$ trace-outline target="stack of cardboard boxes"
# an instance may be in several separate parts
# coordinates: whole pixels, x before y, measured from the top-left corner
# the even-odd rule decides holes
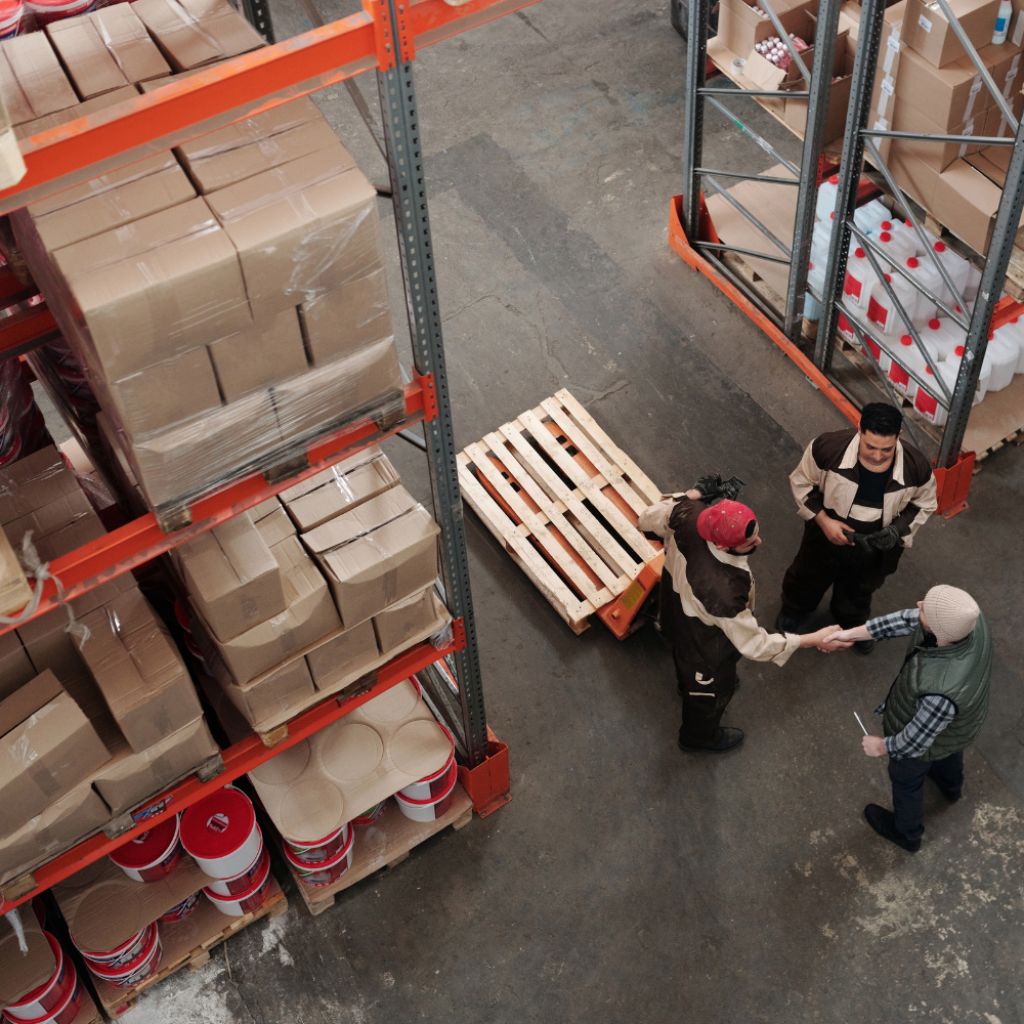
[[[871,126],[878,129],[982,137],[1010,136],[1012,130],[938,5],[920,0],[903,0],[887,10],[883,52],[876,80]],[[1010,149],[955,142],[939,143],[926,140],[885,140],[879,148],[901,186],[951,232],[980,253],[987,249],[1005,177]],[[1013,34],[1018,12],[1011,21],[1011,35],[1003,45],[991,42],[1000,0],[951,0],[950,6],[999,90],[1017,118],[1024,114],[1024,96],[1021,92],[1021,37]]]
[[[69,614],[63,607],[0,637],[0,876],[0,882],[28,868],[145,800],[217,753],[189,675],[168,632],[129,575],[95,589],[70,605],[77,628],[69,633]],[[48,561],[104,534],[103,526],[56,450],[49,447],[0,472],[0,513],[4,530],[19,548],[27,531],[40,557]]]
[[[375,192],[310,100],[300,99],[93,179],[19,211],[13,219],[18,241],[62,331],[80,358],[103,411],[109,442],[122,451],[149,506],[170,509],[235,477],[278,462],[311,436],[366,411],[402,409],[402,382],[393,340],[378,229]],[[260,37],[222,0],[138,0],[130,5],[56,23],[49,31],[56,54],[41,32],[32,53],[35,66],[46,69],[46,107],[32,107],[32,130],[101,110],[162,82],[168,70],[184,73],[259,45]],[[6,50],[21,38],[0,45],[0,69],[9,58]],[[57,53],[72,77],[65,79]]]
[[[199,644],[216,686],[214,699],[223,698],[255,728],[270,729],[329,694],[336,693],[400,651],[440,631],[449,619],[434,590],[437,568],[436,540],[438,529],[431,516],[404,490],[390,461],[377,449],[369,449],[289,490],[178,550],[174,559],[190,596]]]

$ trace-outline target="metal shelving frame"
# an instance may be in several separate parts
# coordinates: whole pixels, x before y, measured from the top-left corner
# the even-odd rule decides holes
[[[981,82],[1013,131],[1013,137],[984,137],[897,131],[868,121],[885,13],[885,0],[863,0],[838,180],[835,214],[838,229],[832,232],[820,303],[823,309],[811,355],[804,351],[801,326],[816,195],[820,183],[821,127],[831,83],[823,62],[816,62],[807,85],[808,117],[798,184],[787,183],[799,189],[793,239],[784,257],[723,245],[715,234],[703,198],[707,184],[721,194],[713,172],[702,167],[704,103],[721,107],[720,98],[733,95],[768,98],[779,94],[727,87],[710,88],[706,85],[708,0],[691,0],[688,37],[682,195],[672,203],[670,242],[683,258],[728,294],[837,406],[854,423],[858,412],[851,394],[836,380],[833,369],[837,321],[842,313],[866,355],[866,337],[884,349],[885,343],[863,314],[842,297],[851,238],[862,248],[919,351],[931,366],[924,344],[882,270],[895,272],[912,281],[903,268],[883,264],[882,249],[855,224],[852,214],[863,195],[865,163],[874,168],[909,221],[943,280],[944,292],[961,300],[952,303],[912,283],[966,332],[965,355],[951,392],[936,374],[940,405],[948,411],[935,462],[942,511],[950,515],[964,508],[975,455],[961,450],[991,327],[1017,314],[1022,306],[1000,298],[1024,202],[1024,137],[1015,115],[945,0],[936,0],[978,72]],[[911,139],[940,144],[959,142],[1012,147],[1012,153],[976,300],[965,303],[928,243],[920,217],[878,149],[884,139]],[[735,273],[723,257],[729,251],[789,265],[784,309],[777,309],[755,286]],[[822,0],[814,50],[829,53],[838,25],[838,5]],[[724,197],[777,248],[787,248],[732,196]],[[774,159],[787,165],[767,140],[728,113],[738,126]],[[787,39],[767,0],[760,0],[780,35]],[[728,172],[728,177],[775,182],[760,175]]]
[[[181,810],[346,714],[374,696],[446,658],[458,682],[453,690],[439,674],[427,677],[428,691],[455,733],[466,762],[459,773],[479,812],[491,811],[508,799],[507,750],[487,728],[456,463],[452,416],[427,203],[420,126],[412,68],[416,46],[429,45],[528,6],[537,0],[363,0],[363,11],[281,43],[242,56],[92,116],[87,116],[21,142],[28,173],[18,186],[0,191],[0,212],[6,212],[150,152],[375,68],[380,91],[415,371],[414,380],[406,387],[404,416],[391,424],[364,420],[317,438],[307,446],[303,467],[283,480],[252,475],[190,505],[187,525],[168,534],[149,514],[53,562],[50,569],[62,579],[64,599],[71,599],[159,555],[321,469],[416,422],[423,425],[436,516],[441,528],[440,560],[446,601],[454,619],[451,641],[439,649],[423,643],[388,663],[354,693],[336,696],[289,721],[287,738],[269,748],[255,734],[223,751],[224,771],[207,782],[193,776],[134,811],[135,826],[114,838],[101,834],[80,843],[0,891],[0,913],[10,910],[130,840],[136,833]],[[37,304],[1,321],[0,356],[16,354],[49,339],[54,325],[44,305]],[[10,306],[27,298],[8,277],[0,281],[0,299]],[[61,604],[52,584],[48,585],[38,615]]]

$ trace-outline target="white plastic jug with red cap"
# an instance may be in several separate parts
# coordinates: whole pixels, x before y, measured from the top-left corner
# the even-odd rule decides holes
[[[917,392],[919,379],[923,379],[928,362],[910,334],[904,334],[892,349],[892,361],[887,373],[888,379],[895,389],[912,400]],[[929,353],[934,363],[938,363],[938,354],[929,348]]]
[[[1006,332],[1002,327],[989,332],[989,337],[985,352],[984,363],[991,368],[988,390],[994,392],[1000,391],[1011,383],[1020,357],[1020,348],[1010,332]]]
[[[937,315],[937,305],[919,289],[924,286],[933,295],[941,297],[942,280],[938,270],[927,256],[909,256],[904,263],[904,269],[916,286],[915,291],[917,296],[914,316],[915,324],[921,325]]]
[[[897,307],[882,281],[878,279],[872,286],[868,304],[868,319],[878,325],[882,334],[896,338],[901,336],[908,331],[907,316],[916,328],[919,319],[916,314],[919,298],[919,294],[913,284],[898,274],[884,274],[885,281],[891,289],[902,308],[902,312]]]
[[[856,306],[861,309],[866,310],[871,297],[873,286],[877,284],[877,277],[868,259],[864,249],[857,246],[851,251],[848,257],[846,275],[844,282],[843,294]]]
[[[891,220],[892,213],[879,200],[875,199],[855,210],[854,217],[854,223],[861,231],[868,235],[874,235],[879,231],[881,223]]]
[[[1015,373],[1024,373],[1024,320],[1018,317],[1015,317],[1003,325],[1002,329],[1012,338],[1016,341],[1020,351],[1020,355]]]
[[[878,364],[883,373],[887,373],[891,363],[891,359],[886,350],[881,348],[878,342],[867,333],[862,332],[863,336],[864,345],[870,358]]]
[[[812,261],[809,265],[807,279],[808,290],[805,295],[803,318],[815,323],[820,320],[821,310],[821,302],[815,297],[815,293],[820,296],[824,288],[825,267],[824,263],[819,264]]]
[[[969,274],[970,263],[947,246],[945,242],[940,240],[933,243],[933,250],[946,270],[952,283],[956,290],[956,294],[951,294],[943,281],[939,297],[950,304],[959,303],[961,297],[965,296]]]
[[[936,377],[931,368],[926,365],[922,383],[918,388],[914,398],[914,408],[926,419],[938,426],[944,424],[948,416],[948,408],[943,404],[946,400],[942,394],[941,389],[936,383]],[[938,363],[939,378],[945,383],[950,395],[952,395],[958,369],[952,362]]]
[[[912,231],[908,231],[902,222],[894,222],[886,220],[880,223],[876,242],[879,247],[885,254],[886,261],[892,265],[903,265],[907,259],[916,255],[918,250],[918,246]]]
[[[981,371],[978,378],[977,390],[972,404],[977,404],[985,398],[988,391],[991,378],[991,365],[983,359]],[[965,346],[959,345],[955,350],[952,358],[945,361],[959,373],[959,368],[965,354]]]
[[[977,296],[981,279],[981,269],[969,262],[968,265],[968,274],[964,297],[968,302],[973,303]]]
[[[944,317],[933,317],[918,330],[922,337],[937,352],[940,360],[954,359],[955,348],[964,346],[967,332],[954,321]]]
[[[816,198],[815,214],[817,221],[828,221],[835,208],[838,183],[838,175],[832,175],[819,186]]]

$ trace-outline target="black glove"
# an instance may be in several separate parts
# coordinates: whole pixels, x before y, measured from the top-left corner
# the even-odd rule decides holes
[[[744,484],[742,480],[735,476],[723,481],[719,474],[701,476],[694,485],[694,489],[700,491],[702,501],[708,505],[714,501],[724,498],[735,500]]]
[[[898,546],[900,542],[899,531],[894,524],[880,530],[867,534],[857,534],[854,541],[865,551],[878,551],[883,552],[892,550]]]

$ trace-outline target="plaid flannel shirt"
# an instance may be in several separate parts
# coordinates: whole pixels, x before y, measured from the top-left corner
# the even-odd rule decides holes
[[[932,694],[922,697],[918,702],[917,711],[909,723],[898,733],[884,739],[887,754],[895,760],[919,756],[929,748],[938,736],[952,721],[956,713],[955,703],[940,695]],[[871,619],[865,624],[873,639],[878,640],[910,635],[919,625],[919,610],[914,608],[901,610]],[[875,714],[880,715],[885,711],[885,700],[875,710]]]

